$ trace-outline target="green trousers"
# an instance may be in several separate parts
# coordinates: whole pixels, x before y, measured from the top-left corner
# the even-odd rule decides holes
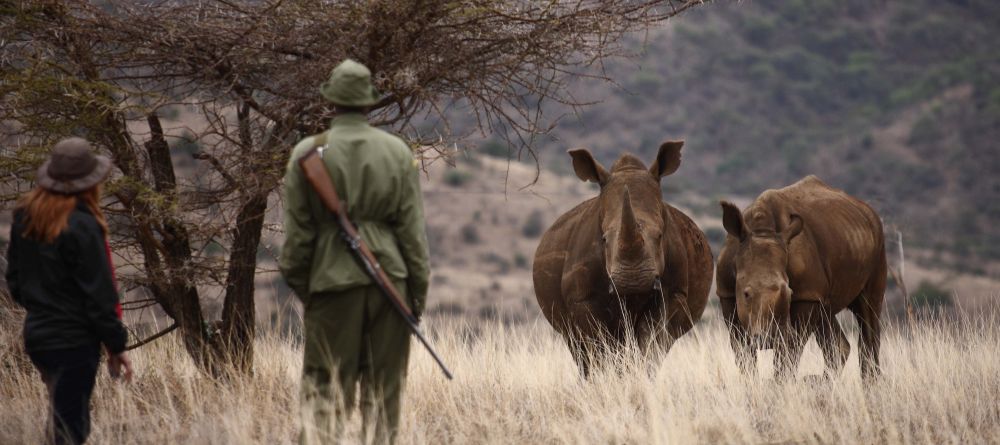
[[[340,292],[311,295],[306,304],[304,314],[305,346],[301,395],[303,422],[300,443],[304,445],[339,443],[343,441],[344,425],[353,410],[356,399],[356,387],[360,382],[361,402],[365,439],[380,443],[393,443],[399,422],[401,393],[404,385],[409,353],[410,334],[405,322],[388,301],[373,285]],[[405,298],[405,283],[394,283]],[[374,437],[368,437],[374,427]]]

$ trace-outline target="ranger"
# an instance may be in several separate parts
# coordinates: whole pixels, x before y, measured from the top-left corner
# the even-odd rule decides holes
[[[318,145],[325,145],[323,160],[342,200],[363,238],[418,318],[423,309],[429,281],[428,252],[417,164],[410,148],[401,139],[369,125],[365,114],[379,101],[368,68],[354,61],[346,60],[333,69],[329,78],[320,88],[321,95],[335,105],[336,114],[327,132],[307,137],[294,147],[284,180],[284,225],[286,236],[279,263],[284,278],[304,304],[305,343],[302,388],[303,428],[300,443],[328,443],[342,440],[344,421],[355,405],[355,388],[360,380],[362,413],[365,428],[374,426],[376,443],[392,442],[398,427],[401,395],[407,367],[410,335],[408,326],[351,255],[348,247],[338,233],[339,227],[303,175],[298,159]]]

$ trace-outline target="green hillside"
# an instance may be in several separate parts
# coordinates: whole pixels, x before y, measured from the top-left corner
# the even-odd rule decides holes
[[[651,158],[659,141],[669,138],[687,139],[685,163],[669,187],[695,189],[708,196],[754,196],[763,189],[782,186],[811,173],[872,203],[882,213],[887,225],[900,227],[910,243],[940,251],[938,261],[966,270],[983,272],[980,259],[1000,260],[1000,179],[1000,41],[1000,2],[993,0],[930,1],[757,0],[741,2],[716,2],[688,13],[633,45],[643,51],[637,58],[612,65],[610,71],[622,87],[585,85],[579,89],[604,102],[585,109],[581,116],[564,119],[542,151],[545,164],[566,168],[565,147],[588,146],[608,163],[625,149]],[[717,206],[705,205],[704,211],[718,211]]]

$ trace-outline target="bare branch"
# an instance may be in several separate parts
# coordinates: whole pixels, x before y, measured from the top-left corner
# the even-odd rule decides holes
[[[132,350],[140,347],[150,343],[156,340],[177,329],[180,326],[176,323],[163,330],[145,339],[133,344],[126,347],[125,350]]]

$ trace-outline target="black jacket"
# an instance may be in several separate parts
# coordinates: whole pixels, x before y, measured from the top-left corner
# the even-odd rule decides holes
[[[27,310],[24,331],[25,348],[29,351],[40,351],[80,347],[103,343],[110,352],[117,353],[124,350],[128,334],[118,316],[118,298],[106,249],[104,235],[97,221],[85,204],[80,201],[69,218],[68,227],[51,243],[45,243],[22,236],[25,229],[22,211],[15,212],[8,249],[8,267],[6,278],[13,299]]]

